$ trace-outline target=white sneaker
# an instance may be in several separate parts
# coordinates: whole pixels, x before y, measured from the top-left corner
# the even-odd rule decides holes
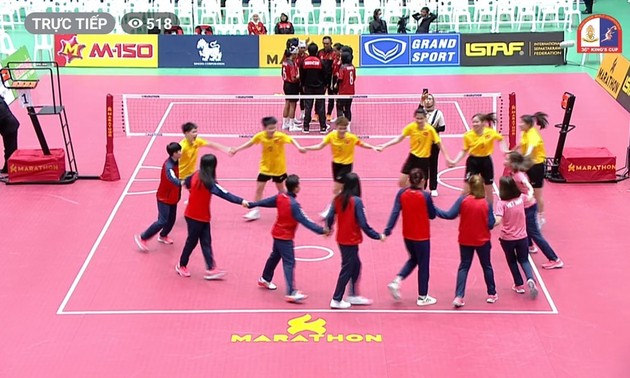
[[[417,300],[417,305],[419,306],[423,306],[432,305],[436,303],[437,303],[437,299],[434,298],[427,295],[428,296],[419,296]]]
[[[307,298],[308,296],[299,291],[295,290],[291,295],[286,295],[285,297],[288,302],[293,303],[298,303],[303,300]]]
[[[538,250],[537,246],[533,245],[529,247],[528,250],[530,254],[534,254],[538,252]]]
[[[330,303],[330,307],[334,309],[347,309],[351,307],[351,303],[347,302],[343,300],[339,301],[335,301],[333,298]]]
[[[300,126],[304,123],[303,122],[301,119],[295,118],[292,121],[293,125],[296,126]]]
[[[527,284],[529,288],[529,293],[531,298],[534,299],[538,296],[538,290],[534,281],[535,280],[529,279],[527,282]]]
[[[431,196],[434,197],[438,197],[438,191],[436,190],[431,190]]]
[[[392,296],[395,300],[399,300],[401,299],[400,290],[400,285],[397,281],[393,281],[388,284],[388,288]]]
[[[253,209],[248,212],[248,213],[244,215],[245,220],[248,221],[253,221],[259,219],[260,219],[260,211],[257,209]]]
[[[291,124],[289,128],[289,131],[292,132],[297,132],[302,131],[302,127],[300,125],[292,124]]]
[[[352,305],[371,305],[373,302],[373,300],[360,296],[348,296],[346,301]]]
[[[258,281],[258,286],[267,288],[269,290],[276,290],[277,288],[277,284],[276,286],[273,282],[269,282],[264,279],[265,278],[260,277]]]
[[[282,128],[284,130],[286,130],[290,128],[290,126],[286,119],[283,121]]]

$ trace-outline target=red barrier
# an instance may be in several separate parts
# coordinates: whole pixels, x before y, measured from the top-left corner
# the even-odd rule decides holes
[[[120,176],[114,155],[113,137],[114,133],[113,116],[113,96],[109,93],[106,98],[106,134],[107,138],[106,149],[106,157],[105,164],[102,175],[100,176],[101,180],[108,181],[115,181],[120,180]]]

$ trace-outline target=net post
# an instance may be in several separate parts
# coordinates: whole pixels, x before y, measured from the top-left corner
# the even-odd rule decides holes
[[[509,145],[509,149],[512,150],[516,146],[517,126],[516,98],[516,94],[513,92],[509,94],[509,139],[508,137]]]
[[[101,180],[106,181],[115,181],[120,180],[120,176],[114,154],[113,137],[114,133],[113,116],[113,95],[109,94],[106,97],[106,157],[103,172],[100,177]]]

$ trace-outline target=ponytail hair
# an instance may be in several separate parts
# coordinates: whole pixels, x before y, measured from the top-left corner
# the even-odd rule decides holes
[[[486,122],[490,124],[496,124],[496,117],[495,113],[476,113],[473,118],[477,118],[482,122]]]
[[[542,130],[548,126],[548,115],[545,113],[541,112],[537,112],[533,115],[525,115],[521,116],[521,120],[530,127],[533,127],[535,122]]]
[[[421,169],[417,168],[413,168],[410,172],[409,177],[410,186],[415,189],[422,189],[421,185],[425,178],[424,173]]]
[[[533,166],[533,162],[530,157],[526,157],[517,151],[511,151],[508,155],[508,159],[510,168],[514,171],[526,172]]]
[[[481,175],[471,175],[468,179],[469,190],[471,195],[478,199],[486,197],[485,190],[485,184],[484,180]]]
[[[359,176],[356,173],[352,172],[346,175],[344,179],[344,183],[342,191],[339,195],[342,199],[342,209],[346,210],[350,201],[350,198],[356,196],[361,198],[361,189]]]
[[[211,154],[206,154],[201,157],[200,162],[199,177],[201,182],[207,187],[211,187],[215,184],[216,180],[216,173],[217,159],[215,155]]]

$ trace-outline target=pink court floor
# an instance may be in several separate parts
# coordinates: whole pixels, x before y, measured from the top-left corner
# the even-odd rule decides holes
[[[385,243],[365,239],[360,252],[362,262],[361,293],[375,300],[373,305],[342,312],[328,308],[341,261],[334,238],[319,237],[300,227],[296,238],[297,286],[310,296],[305,303],[296,306],[283,301],[284,282],[280,266],[276,272],[277,292],[265,291],[255,285],[271,247],[270,231],[276,212],[265,208],[259,222],[243,223],[244,209],[215,198],[212,204],[212,235],[216,261],[229,272],[224,281],[203,281],[204,264],[199,249],[194,251],[190,265],[192,278],[183,279],[174,272],[186,235],[182,203],[173,233],[174,245],[162,245],[152,240],[150,253],[138,252],[132,238],[154,220],[156,213],[154,193],[167,142],[178,140],[165,137],[124,137],[117,112],[115,153],[122,180],[115,182],[82,180],[67,186],[0,186],[1,210],[0,318],[3,326],[0,348],[0,377],[110,377],[121,376],[324,377],[342,374],[349,377],[626,377],[630,368],[626,352],[630,346],[630,298],[624,290],[629,263],[627,228],[630,180],[617,184],[545,184],[546,219],[544,234],[567,265],[561,270],[543,271],[544,255],[531,255],[542,294],[535,300],[513,293],[508,269],[494,231],[492,257],[499,297],[497,304],[485,304],[485,290],[480,267],[475,260],[468,279],[465,308],[452,310],[458,256],[457,221],[432,221],[430,294],[438,299],[436,306],[416,307],[417,286],[415,272],[403,283],[403,300],[393,301],[386,286],[407,259],[399,226]],[[619,169],[624,165],[629,117],[587,74],[558,75],[500,75],[412,77],[364,77],[357,82],[358,93],[413,93],[425,86],[438,93],[516,92],[518,114],[544,110],[555,124],[561,121],[560,97],[565,90],[578,96],[572,123],[578,127],[568,135],[567,147],[604,146],[617,156]],[[62,84],[81,175],[100,175],[104,161],[104,102],[106,93],[215,94],[270,94],[280,91],[278,78],[63,76]],[[361,175],[368,222],[380,232],[385,226],[397,188],[397,175],[408,151],[406,142],[380,153],[359,149],[354,170]],[[331,197],[329,150],[301,154],[288,146],[288,170],[303,177],[298,201],[314,220]],[[217,152],[219,183],[235,194],[252,199],[260,150],[256,147],[231,157]],[[437,206],[446,209],[456,200],[464,169],[460,168],[442,171]],[[12,109],[21,121],[20,147],[33,149],[38,145],[26,113],[16,104]],[[219,111],[213,116],[190,114],[190,120],[200,124],[200,133],[215,122],[224,122]],[[549,155],[553,154],[559,132],[553,126],[543,132]],[[51,146],[62,146],[57,125],[43,125]],[[444,143],[451,156],[461,148],[461,139],[449,138]],[[268,114],[252,114],[252,133],[258,130],[260,118]],[[225,138],[217,141],[234,147],[245,139]],[[501,173],[501,155],[495,153],[495,172]],[[299,139],[303,145],[316,144],[316,140]]]

